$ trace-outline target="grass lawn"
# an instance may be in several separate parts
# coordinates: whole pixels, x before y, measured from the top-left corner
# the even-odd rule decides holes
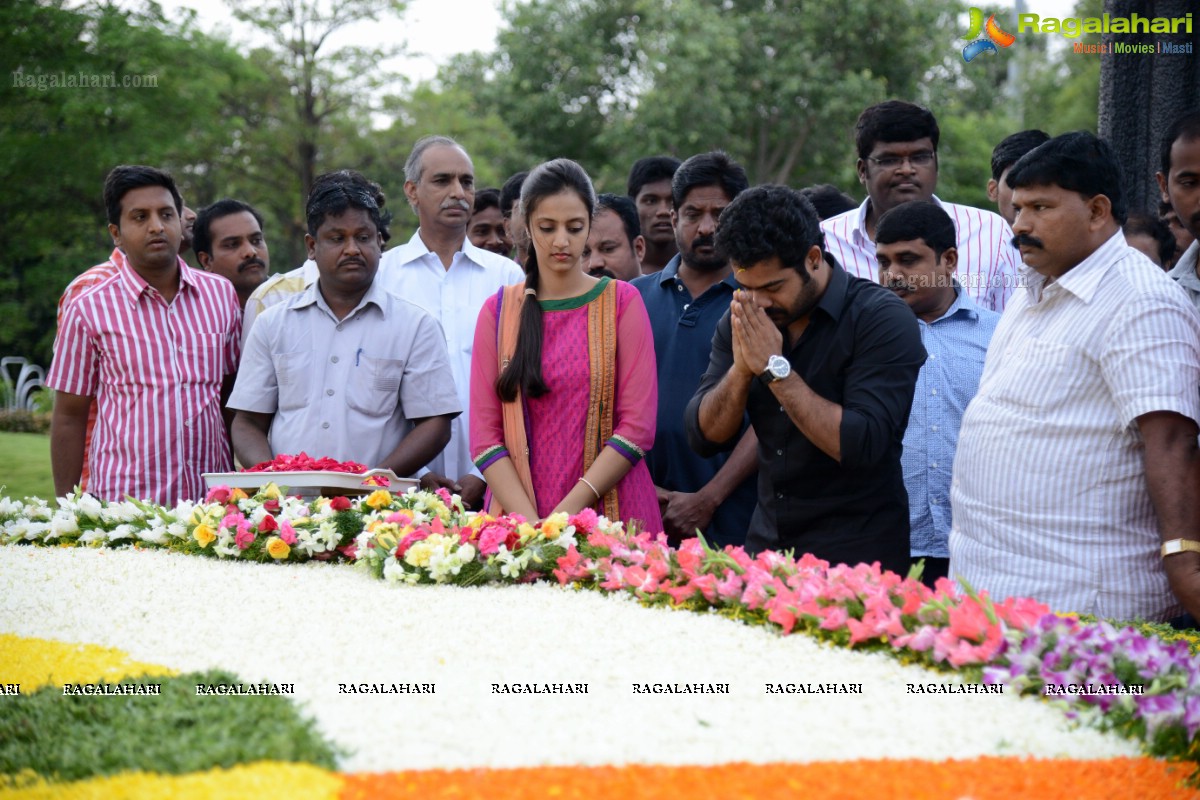
[[[22,498],[28,496],[38,496],[44,499],[50,499],[54,496],[50,457],[49,436],[44,434],[0,432],[0,488],[0,494],[11,497]]]

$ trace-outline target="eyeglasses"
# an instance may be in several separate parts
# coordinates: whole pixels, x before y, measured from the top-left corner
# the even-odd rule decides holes
[[[927,167],[933,164],[937,155],[931,151],[922,151],[905,156],[884,156],[879,158],[868,156],[867,160],[884,169],[897,169],[905,160],[914,167]]]

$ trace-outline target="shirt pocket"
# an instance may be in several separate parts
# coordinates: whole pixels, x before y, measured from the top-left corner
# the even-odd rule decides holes
[[[1007,359],[1008,365],[995,376],[997,382],[992,396],[996,402],[1032,416],[1045,417],[1061,410],[1065,404],[1078,400],[1077,396],[1090,370],[1090,358],[1078,347],[1035,339],[1027,339],[1016,346]]]
[[[187,368],[183,382],[195,385],[219,385],[224,377],[224,357],[226,342],[226,335],[221,333],[191,333],[182,348]]]
[[[356,366],[352,369],[348,387],[347,405],[356,411],[372,417],[390,417],[399,405],[400,386],[406,363],[405,359],[388,359],[361,355]]]
[[[315,378],[311,373],[312,351],[293,352],[273,354],[272,358],[278,390],[278,407],[280,411],[301,409],[306,405],[308,398],[309,382]]]

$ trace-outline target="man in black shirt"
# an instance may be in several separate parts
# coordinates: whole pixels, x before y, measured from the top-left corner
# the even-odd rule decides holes
[[[909,514],[900,461],[902,443],[918,374],[926,356],[916,320],[904,302],[883,286],[848,275],[824,250],[817,214],[808,199],[785,186],[761,186],[742,193],[723,211],[716,234],[718,245],[728,254],[741,287],[713,337],[709,366],[686,412],[689,442],[703,456],[734,446],[745,409],[759,438],[758,502],[746,546],[750,551],[795,549],[835,563],[881,562],[882,567],[904,574],[909,566]]]

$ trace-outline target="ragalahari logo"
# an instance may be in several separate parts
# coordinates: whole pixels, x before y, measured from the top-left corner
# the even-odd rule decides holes
[[[963,48],[962,54],[965,61],[969,63],[977,56],[985,52],[998,52],[997,46],[1004,48],[1011,46],[1015,40],[1015,36],[1000,29],[996,22],[994,14],[988,16],[985,25],[983,12],[979,8],[970,7],[970,25],[966,38],[972,41]],[[986,37],[980,38],[981,33],[986,33]]]

